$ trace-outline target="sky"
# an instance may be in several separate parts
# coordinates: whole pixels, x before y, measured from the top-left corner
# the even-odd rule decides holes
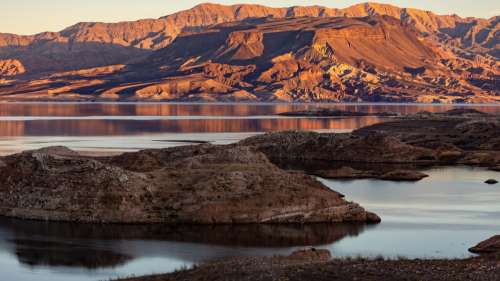
[[[367,0],[242,0],[229,0],[128,0],[1,0],[2,17],[0,17],[0,32],[29,35],[45,31],[59,31],[78,22],[88,21],[114,22],[150,18],[158,18],[181,10],[188,9],[198,4],[206,2],[225,4],[254,3],[275,7],[285,7],[297,5],[319,5],[337,8],[342,8],[362,2]],[[493,16],[500,15],[500,0],[376,0],[372,2],[387,3],[402,7],[409,7],[430,10],[439,14],[457,14],[461,16],[470,16],[488,18]]]

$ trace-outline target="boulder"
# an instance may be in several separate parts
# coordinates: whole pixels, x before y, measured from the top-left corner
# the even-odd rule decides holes
[[[493,185],[498,183],[498,181],[494,179],[489,179],[484,182],[487,184]]]
[[[306,249],[300,250],[293,252],[291,255],[287,256],[291,259],[298,259],[306,261],[315,262],[326,262],[332,259],[332,255],[331,255],[330,251],[323,249],[309,248],[311,249]]]

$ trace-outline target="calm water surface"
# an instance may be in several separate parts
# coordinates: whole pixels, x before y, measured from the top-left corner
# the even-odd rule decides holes
[[[500,232],[500,187],[483,184],[486,178],[499,178],[499,173],[475,168],[456,167],[452,168],[437,168],[426,171],[430,177],[416,183],[397,183],[373,180],[337,181],[320,179],[324,183],[381,216],[384,223],[372,226],[351,224],[263,226],[214,227],[123,226],[111,225],[105,226],[39,222],[0,219],[0,280],[47,281],[107,280],[114,277],[167,272],[205,261],[236,256],[246,256],[287,254],[301,247],[310,246],[329,249],[335,256],[374,256],[422,258],[457,258],[469,256],[467,248]],[[107,152],[182,145],[184,140],[204,140],[216,143],[230,143],[258,133],[291,129],[325,131],[347,131],[385,120],[378,118],[286,118],[274,116],[280,112],[317,107],[334,107],[347,110],[370,111],[395,111],[405,113],[414,113],[421,110],[436,111],[448,110],[450,106],[378,105],[335,105],[173,104],[0,104],[0,150],[2,154],[51,145],[64,145],[83,151],[102,151]],[[500,112],[500,107],[482,106],[475,108],[490,112]]]
[[[471,246],[500,232],[500,188],[483,184],[485,178],[498,177],[498,173],[474,168],[456,167],[452,168],[439,168],[426,171],[430,177],[416,183],[396,183],[374,180],[339,181],[321,180],[327,185],[345,194],[348,199],[356,201],[383,217],[383,222],[378,225],[347,224],[263,226],[174,227],[164,226],[85,225],[0,219],[0,270],[3,280],[36,280],[47,281],[70,280],[106,280],[112,277],[168,272],[205,261],[238,256],[250,256],[286,254],[305,246],[312,246],[328,249],[336,256],[382,256],[394,258],[401,256],[412,258],[459,258],[471,256],[466,250]]]
[[[345,132],[361,127],[388,120],[376,117],[352,118],[294,118],[278,116],[276,114],[289,111],[319,108],[334,108],[353,111],[374,112],[390,111],[408,114],[423,110],[440,111],[451,109],[453,107],[440,105],[370,104],[353,105],[335,104],[182,104],[160,103],[0,103],[0,155],[53,145],[64,145],[80,151],[100,151],[104,152],[127,151],[148,148],[159,148],[179,145],[182,140],[200,140],[223,144],[237,141],[252,135],[264,132],[290,130],[305,130]],[[488,112],[500,112],[500,106],[475,106],[475,108]]]

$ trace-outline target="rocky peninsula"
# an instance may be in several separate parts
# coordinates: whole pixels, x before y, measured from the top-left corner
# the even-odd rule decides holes
[[[481,166],[497,171],[500,161],[500,116],[488,114],[472,109],[455,109],[449,111],[436,113],[422,112],[412,115],[401,116],[388,121],[361,128],[349,134],[342,134],[303,132],[289,132],[271,133],[243,140],[240,144],[253,147],[267,155],[273,162],[284,167],[305,170],[320,177],[346,179],[373,178],[399,181],[404,180],[413,181],[423,179],[426,175],[418,171],[423,168],[439,165],[462,165]]]
[[[105,158],[80,156],[75,152],[63,147],[58,147],[26,152],[2,158],[0,168],[0,215],[16,218],[94,223],[232,224],[253,223],[308,223],[331,222],[379,222],[380,218],[376,215],[366,211],[356,203],[347,202],[342,195],[328,188],[312,177],[300,172],[290,172],[280,169],[269,161],[265,155],[245,146],[227,146],[199,145],[159,150],[149,150]]]

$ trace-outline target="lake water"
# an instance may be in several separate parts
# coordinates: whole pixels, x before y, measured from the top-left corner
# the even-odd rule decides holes
[[[286,254],[306,246],[329,249],[336,256],[374,256],[421,258],[458,258],[470,256],[466,249],[480,241],[500,233],[500,187],[483,184],[487,178],[499,178],[500,173],[477,168],[455,167],[426,170],[430,177],[416,183],[398,183],[374,180],[337,181],[320,179],[324,183],[381,216],[384,221],[378,225],[348,224],[261,226],[226,226],[210,227],[123,225],[86,225],[25,221],[0,218],[0,280],[39,281],[107,280],[114,277],[168,272],[205,261],[230,257]],[[392,111],[412,113],[422,110],[439,111],[451,108],[447,106],[379,105],[342,105],[160,104],[0,104],[0,149],[5,154],[27,149],[60,144],[88,152],[97,151],[107,153],[145,148],[183,145],[182,141],[206,140],[216,143],[231,143],[247,136],[269,131],[287,130],[348,131],[366,125],[386,120],[377,118],[276,118],[275,113],[318,106],[363,111]],[[500,107],[482,106],[480,110],[500,113]]]
[[[453,106],[441,105],[368,104],[228,104],[137,103],[0,103],[0,155],[54,145],[64,145],[80,151],[110,153],[149,148],[158,148],[181,145],[183,141],[208,141],[221,144],[234,142],[255,134],[264,132],[290,130],[303,130],[343,132],[387,120],[383,118],[374,117],[352,118],[294,118],[278,116],[276,114],[289,111],[317,108],[335,108],[344,110],[370,112],[381,112],[388,111],[409,114],[424,110],[436,112],[451,109]],[[500,107],[484,105],[473,107],[486,112],[500,112]]]

